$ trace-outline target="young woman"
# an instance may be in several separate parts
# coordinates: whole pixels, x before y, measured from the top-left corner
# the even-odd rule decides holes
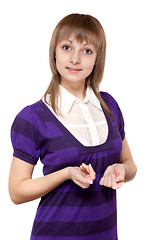
[[[124,182],[132,180],[136,173],[137,169],[132,157],[125,135],[123,117],[120,109],[115,99],[108,93],[101,91],[99,93],[99,87],[102,80],[104,70],[106,50],[106,40],[104,31],[101,25],[97,19],[89,15],[79,14],[70,14],[61,20],[56,27],[51,38],[49,55],[52,74],[52,80],[43,98],[37,102],[24,108],[19,112],[14,121],[11,130],[11,139],[14,150],[9,179],[9,191],[12,201],[16,204],[27,202],[42,197],[36,213],[31,235],[31,240],[105,240],[117,240],[117,220],[116,197],[116,189],[120,188]],[[39,158],[43,164],[43,176],[39,178],[33,179],[32,178],[34,168]]]

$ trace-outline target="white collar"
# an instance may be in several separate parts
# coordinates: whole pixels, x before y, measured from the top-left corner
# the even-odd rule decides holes
[[[99,101],[94,92],[90,86],[91,85],[87,85],[86,94],[86,96],[83,101],[78,98],[72,94],[65,88],[60,84],[59,83],[60,96],[58,94],[58,106],[61,111],[62,114],[64,115],[68,114],[68,113],[70,110],[74,101],[85,102],[87,103],[89,101],[96,107],[100,109],[102,112],[102,109]],[[50,95],[48,93],[48,100],[50,99]],[[59,97],[61,96],[61,98]]]

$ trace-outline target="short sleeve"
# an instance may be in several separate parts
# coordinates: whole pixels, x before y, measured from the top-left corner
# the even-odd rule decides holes
[[[11,140],[13,148],[13,156],[14,156],[22,160],[34,165],[36,164],[40,156],[40,148],[38,142],[39,136],[39,132],[35,125],[35,119],[36,117],[31,105],[30,105],[21,110],[15,118],[11,127]]]
[[[110,94],[106,92],[102,92],[102,94],[107,105],[110,109],[111,110],[113,111],[113,117],[115,117],[116,118],[119,130],[122,140],[124,140],[125,134],[125,124],[123,115],[121,110],[117,102]]]

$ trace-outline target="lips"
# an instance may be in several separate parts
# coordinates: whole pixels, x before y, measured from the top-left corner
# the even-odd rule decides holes
[[[76,68],[66,67],[68,71],[73,72],[74,73],[75,72],[79,72],[83,70],[81,69]]]

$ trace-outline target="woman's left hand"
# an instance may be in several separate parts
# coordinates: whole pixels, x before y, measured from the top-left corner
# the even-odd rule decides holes
[[[114,164],[107,167],[106,171],[105,171],[103,176],[100,180],[100,185],[105,185],[103,186],[108,187],[114,189],[114,190],[119,188],[123,185],[125,177],[125,169],[123,165],[123,164],[118,163],[120,164]]]

